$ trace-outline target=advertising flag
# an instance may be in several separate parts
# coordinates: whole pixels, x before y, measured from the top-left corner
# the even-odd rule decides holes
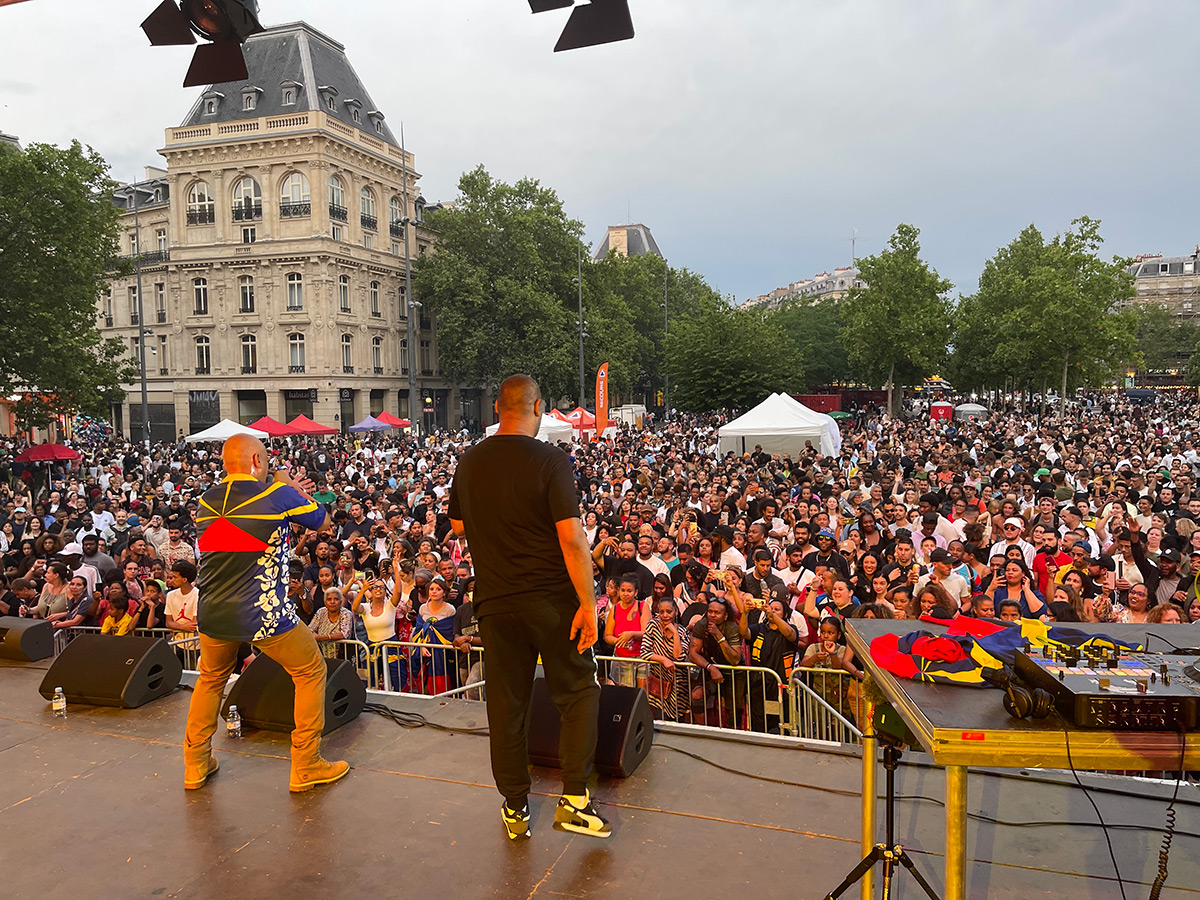
[[[608,398],[608,374],[609,364],[606,362],[600,366],[597,375],[595,392],[596,404],[595,416],[596,420],[596,435],[598,439],[603,436],[609,424],[608,411],[609,407]]]

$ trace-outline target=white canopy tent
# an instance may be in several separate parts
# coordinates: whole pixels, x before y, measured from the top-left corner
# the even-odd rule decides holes
[[[551,443],[563,442],[570,443],[574,435],[574,429],[570,422],[560,420],[548,415],[544,415],[538,432],[536,436],[538,440]],[[489,437],[497,432],[499,425],[495,424],[486,428],[486,433]]]
[[[841,435],[837,423],[832,417],[808,408],[787,394],[774,393],[758,405],[719,430],[719,447],[722,454],[731,451],[739,454],[753,450],[759,444],[766,453],[791,454],[794,458],[804,451],[805,441],[810,441],[824,456],[834,456],[841,450]]]
[[[243,434],[258,438],[269,438],[268,432],[248,427],[228,419],[222,419],[219,423],[209,428],[186,437],[185,441],[193,443],[215,441],[224,441],[235,434]]]

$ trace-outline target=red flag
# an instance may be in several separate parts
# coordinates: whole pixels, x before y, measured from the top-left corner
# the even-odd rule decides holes
[[[609,424],[608,411],[608,372],[609,364],[606,362],[600,366],[597,375],[595,393],[596,400],[595,425],[597,438],[602,438]]]

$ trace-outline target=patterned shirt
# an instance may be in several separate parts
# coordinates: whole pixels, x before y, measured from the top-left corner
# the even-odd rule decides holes
[[[204,493],[200,499],[200,510],[196,518],[199,555],[197,587],[200,592],[198,619],[200,632],[212,638],[233,641],[259,641],[285,633],[300,623],[293,603],[287,598],[289,527],[292,522],[315,530],[325,521],[325,511],[290,485],[276,482],[265,484],[248,475],[234,474]]]

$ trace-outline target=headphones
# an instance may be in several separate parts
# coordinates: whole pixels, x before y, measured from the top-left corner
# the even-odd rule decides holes
[[[1042,688],[1029,689],[1013,684],[1011,670],[1005,666],[984,676],[990,682],[1005,691],[1003,706],[1006,712],[1015,719],[1046,719],[1054,708],[1054,698],[1050,692]]]

